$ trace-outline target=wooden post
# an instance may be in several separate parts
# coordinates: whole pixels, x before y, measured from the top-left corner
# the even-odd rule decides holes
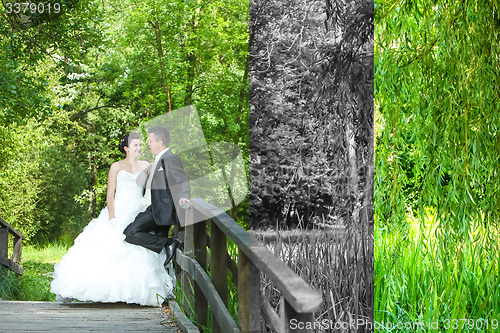
[[[7,227],[0,227],[0,258],[4,258],[8,259],[8,245],[9,235],[9,231]]]
[[[201,267],[205,270],[207,269],[207,265],[206,230],[206,221],[200,219],[200,222],[193,224],[194,230],[193,236],[194,248],[194,256],[195,260],[199,263]],[[203,292],[199,286],[195,282],[194,288],[195,310],[197,317],[198,323],[202,325],[206,325],[207,314],[208,304]]]
[[[297,313],[292,307],[287,300],[282,297],[281,302],[281,309],[282,307],[281,316],[282,320],[283,318],[284,332],[287,333],[309,333],[315,331],[312,329],[309,328],[314,326],[314,318],[313,313]]]
[[[210,246],[211,250],[211,278],[214,286],[223,302],[227,308],[228,302],[228,294],[227,271],[227,241],[226,236],[212,220],[211,222],[211,242]],[[215,317],[212,313],[212,332],[215,333],[223,332],[216,322]]]
[[[194,257],[194,233],[193,216],[194,212],[193,207],[186,208],[186,225],[184,229],[184,254],[190,257]],[[194,280],[185,273],[184,273],[182,281],[182,287],[184,294],[183,302],[183,306],[187,314],[192,314],[190,309],[196,309],[195,299],[192,291],[190,286],[194,284]]]
[[[176,237],[184,241],[185,237],[185,229],[179,225],[174,225],[172,235],[172,237]],[[175,258],[174,257],[174,262],[173,264],[175,272],[175,275],[176,279],[180,281],[181,279],[181,275],[182,271],[180,267],[175,260]]]
[[[16,236],[16,237],[13,238],[13,246],[12,261],[14,261],[16,263],[20,263],[22,251],[22,240],[21,238]]]
[[[239,280],[238,289],[238,316],[239,326],[242,333],[250,333],[250,301],[249,268],[250,262],[247,256],[239,249],[238,264],[238,282]]]
[[[238,313],[240,330],[244,333],[256,333],[261,332],[261,310],[260,272],[258,269],[241,250],[239,250],[238,271],[238,291],[239,309]]]

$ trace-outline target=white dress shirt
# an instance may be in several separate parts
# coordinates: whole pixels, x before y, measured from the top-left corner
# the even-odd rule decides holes
[[[149,206],[151,203],[151,185],[155,170],[159,161],[163,155],[169,148],[166,148],[158,153],[155,158],[154,162],[150,170],[150,173],[146,183],[146,189],[145,194],[146,206]]]

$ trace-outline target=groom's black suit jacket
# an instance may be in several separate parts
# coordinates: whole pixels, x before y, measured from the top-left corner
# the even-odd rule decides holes
[[[154,170],[151,169],[149,177],[153,177],[151,185],[151,204],[146,210],[151,210],[154,220],[157,225],[166,226],[179,224],[177,212],[180,198],[190,199],[190,188],[188,178],[184,171],[181,159],[169,149],[162,156],[158,162]]]

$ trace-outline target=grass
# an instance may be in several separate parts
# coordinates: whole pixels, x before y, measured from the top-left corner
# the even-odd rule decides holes
[[[22,256],[23,275],[19,276],[9,270],[2,269],[0,279],[0,298],[6,300],[29,301],[55,301],[55,295],[50,293],[50,286],[53,269],[54,264],[58,262],[67,251],[68,247],[63,245],[53,244],[44,247],[40,247],[33,245],[24,245]]]
[[[440,226],[438,221],[430,213],[421,221],[409,216],[409,224],[407,228],[394,231],[379,228],[375,228],[375,272],[374,276],[375,292],[375,321],[382,324],[379,331],[390,332],[495,332],[500,326],[500,282],[499,271],[500,255],[498,239],[499,230],[485,225],[473,225],[460,237],[449,229]],[[407,324],[408,328],[395,328],[396,323]],[[423,323],[411,328],[407,323]]]
[[[212,331],[212,313],[209,306],[207,310],[207,316],[202,325],[195,312],[194,307],[194,303],[187,297],[183,287],[185,272],[181,272],[181,278],[176,280],[175,299],[177,303],[193,324],[195,324],[202,332],[209,333]],[[238,323],[238,291],[232,280],[230,271],[228,269],[227,283],[228,281],[228,303],[227,308],[229,313],[236,323]],[[233,260],[238,257],[238,247],[228,237],[227,242],[227,252]],[[192,282],[187,287],[191,295],[194,295],[194,287]],[[211,278],[211,273],[208,269],[207,275]],[[210,253],[210,249],[208,247],[208,253]]]

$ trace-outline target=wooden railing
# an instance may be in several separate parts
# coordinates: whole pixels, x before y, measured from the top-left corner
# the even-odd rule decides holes
[[[278,332],[292,332],[290,323],[293,319],[298,323],[312,323],[314,319],[314,312],[319,310],[323,299],[301,277],[296,274],[280,259],[273,254],[232,219],[222,210],[209,204],[201,199],[191,199],[189,203],[184,205],[186,209],[186,226],[178,233],[178,237],[184,240],[184,252],[177,250],[175,260],[179,272],[184,271],[182,283],[184,298],[184,309],[193,309],[200,324],[205,324],[208,307],[212,313],[212,332],[262,332],[265,323]],[[261,274],[266,275],[282,294],[279,316],[260,292]],[[232,280],[238,291],[238,325],[227,311],[228,302],[228,271],[232,272]],[[231,239],[238,247],[237,263],[227,254],[227,238]],[[304,328],[292,330],[294,332],[312,332],[309,325],[293,325]],[[208,260],[211,274],[211,279],[206,272]],[[207,235],[207,224],[209,224],[210,236]],[[206,248],[210,247],[210,257]],[[194,286],[192,293],[190,285]]]
[[[9,224],[0,217],[0,264],[11,269],[11,270],[20,275],[22,275],[23,271],[23,267],[20,265],[22,249],[22,241],[25,237],[21,234]],[[9,243],[9,234],[13,235],[13,246],[12,255],[10,260],[8,256],[9,251],[8,247]]]

